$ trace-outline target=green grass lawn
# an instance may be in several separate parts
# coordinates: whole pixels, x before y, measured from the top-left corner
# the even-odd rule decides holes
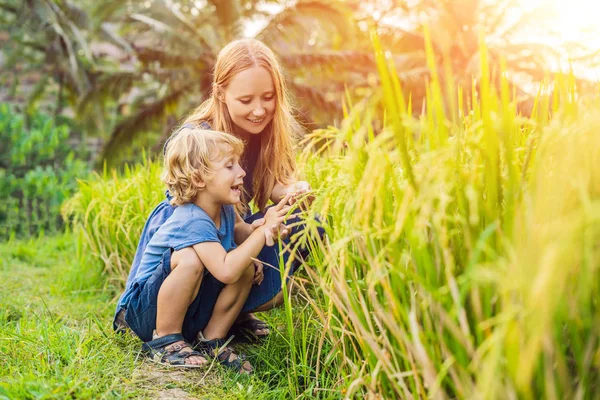
[[[294,371],[306,371],[307,376],[291,377],[289,342],[285,334],[285,310],[276,310],[262,316],[274,326],[272,338],[258,346],[247,346],[243,349],[258,371],[251,377],[239,376],[216,365],[204,369],[189,371],[166,369],[144,360],[140,353],[140,343],[136,338],[112,333],[111,322],[116,299],[114,290],[105,287],[103,277],[89,268],[81,268],[82,260],[76,256],[75,242],[72,236],[68,235],[38,239],[34,241],[14,241],[0,245],[0,279],[2,283],[0,294],[0,398],[16,399],[113,398],[217,398],[222,399],[337,398],[341,396],[334,391],[314,388],[309,367],[295,365]],[[295,315],[309,316],[311,311],[296,298]],[[313,319],[299,318],[304,324],[303,332],[319,330]],[[334,387],[334,382],[328,382],[328,387]],[[302,343],[302,337],[293,339]]]

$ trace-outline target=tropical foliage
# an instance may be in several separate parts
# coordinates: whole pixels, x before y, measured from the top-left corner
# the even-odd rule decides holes
[[[129,96],[124,117],[115,126],[107,143],[105,155],[109,155],[123,144],[130,143],[137,134],[161,127],[163,135],[167,135],[178,119],[200,103],[210,91],[212,68],[218,51],[231,40],[250,35],[263,41],[279,54],[289,76],[289,82],[302,109],[299,117],[308,123],[317,120],[323,122],[341,115],[340,99],[344,91],[344,82],[353,82],[352,86],[367,85],[365,77],[371,55],[356,51],[351,40],[354,30],[350,10],[341,2],[299,1],[295,3],[229,0],[203,3],[188,1],[174,3],[167,1],[153,1],[147,9],[130,12],[122,2],[113,2],[114,6],[104,4],[101,11],[103,20],[113,21],[132,55],[132,63],[118,70],[104,71],[98,75],[95,85],[82,100],[81,110],[85,111],[88,106],[105,102],[106,98],[120,98],[125,95]],[[254,24],[259,24],[262,16],[264,26],[255,33],[243,32]],[[265,7],[277,10],[270,13],[263,11]]]
[[[31,110],[47,93],[56,98],[50,104],[57,115],[66,106],[73,106],[87,132],[108,136],[103,155],[110,158],[133,142],[136,147],[156,147],[180,118],[201,102],[210,90],[210,77],[216,53],[230,40],[244,36],[253,36],[266,42],[280,55],[299,106],[299,118],[312,127],[330,124],[341,116],[341,100],[346,94],[357,100],[371,95],[379,84],[367,34],[370,28],[376,28],[384,46],[392,52],[396,71],[402,80],[405,97],[411,96],[414,114],[422,111],[429,74],[436,73],[441,83],[447,108],[456,108],[456,83],[467,91],[480,78],[478,49],[480,38],[486,42],[494,85],[499,86],[501,64],[520,101],[519,111],[529,114],[533,105],[533,83],[545,80],[548,63],[561,55],[561,49],[540,40],[549,30],[539,9],[521,12],[517,0],[505,0],[499,3],[482,0],[463,2],[442,1],[390,2],[371,1],[365,2],[302,0],[292,3],[283,0],[261,1],[184,1],[156,0],[144,2],[107,1],[96,4],[86,1],[75,6],[68,1],[29,0],[25,2],[2,0],[0,4],[2,26],[11,26],[0,77],[17,92],[20,75],[15,71],[31,71],[35,85],[25,94]],[[577,83],[581,94],[594,86],[580,78]],[[427,36],[435,57],[429,65],[426,59]]]
[[[88,164],[81,159],[85,155],[75,153],[68,142],[69,138],[69,128],[65,125],[55,126],[52,118],[38,113],[30,117],[30,128],[25,127],[25,115],[17,114],[11,106],[0,103],[0,199],[0,239],[5,240],[12,236],[26,236],[60,232],[64,225],[60,215],[60,207],[63,201],[72,195],[77,185],[76,179],[84,177],[89,169]]]
[[[10,96],[4,100],[17,100],[28,105],[29,112],[35,110],[41,100],[47,100],[41,105],[49,112],[59,116],[65,105],[76,103],[80,97],[90,89],[90,69],[93,64],[93,56],[90,47],[90,41],[87,35],[88,16],[82,9],[66,1],[29,0],[25,1],[11,0],[1,0],[0,5],[0,31],[7,35],[2,50],[3,60],[0,64],[0,77],[2,84],[9,88]],[[20,90],[29,83],[32,89],[25,92]],[[50,104],[48,96],[52,99]]]

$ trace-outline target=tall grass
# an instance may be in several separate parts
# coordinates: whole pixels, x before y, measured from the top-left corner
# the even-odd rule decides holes
[[[62,211],[64,218],[70,220],[82,250],[93,268],[102,268],[109,283],[117,288],[123,288],[130,268],[145,221],[152,210],[164,197],[164,186],[160,179],[161,165],[145,158],[143,163],[132,167],[126,166],[122,173],[104,170],[102,174],[98,174],[92,179],[80,181],[78,193],[63,205]]]
[[[319,185],[312,212],[323,216],[328,241],[319,245],[325,256],[308,272],[324,295],[312,301],[320,316],[329,338],[340,353],[342,369],[337,373],[348,381],[346,396],[380,396],[384,398],[555,398],[598,398],[600,394],[600,314],[597,297],[600,275],[600,98],[579,101],[569,77],[556,77],[552,97],[538,95],[531,119],[520,116],[503,71],[491,71],[482,45],[481,76],[468,97],[458,89],[455,107],[445,107],[436,73],[428,86],[425,113],[416,119],[409,112],[399,82],[375,36],[374,41],[383,94],[380,102],[358,104],[351,109],[342,127],[317,131],[306,138],[302,159],[310,181]],[[384,128],[374,135],[372,117],[382,108],[386,116]],[[490,83],[492,74],[502,75],[499,91]]]
[[[279,382],[276,390],[285,397],[453,398],[598,398],[600,394],[600,315],[597,296],[600,279],[600,98],[581,100],[570,77],[561,75],[541,87],[530,118],[520,115],[504,70],[492,70],[482,45],[480,76],[468,92],[446,82],[444,91],[436,73],[428,83],[423,115],[413,117],[411,99],[403,96],[402,86],[375,36],[374,41],[382,94],[349,107],[342,127],[315,131],[306,137],[300,161],[317,192],[310,213],[319,215],[327,234],[324,241],[313,241],[317,223],[309,217],[307,235],[300,239],[318,250],[306,266],[302,294],[312,311],[285,300],[283,337],[289,347],[283,373],[281,362],[263,358],[264,365],[278,370],[263,373],[287,379],[285,389]],[[82,248],[100,260],[110,281],[122,287],[147,214],[163,197],[158,164],[146,163],[119,176],[106,173],[96,181],[81,183],[80,193],[65,207],[82,239]],[[433,51],[426,49],[433,69]]]

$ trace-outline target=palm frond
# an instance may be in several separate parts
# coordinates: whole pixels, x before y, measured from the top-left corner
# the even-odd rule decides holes
[[[357,51],[322,51],[320,52],[309,52],[286,54],[280,56],[281,62],[288,68],[294,69],[305,68],[313,68],[319,66],[325,66],[336,69],[342,68],[347,71],[371,72],[375,70],[376,66],[372,53]]]
[[[291,81],[289,85],[294,94],[296,99],[300,101],[304,104],[310,104],[311,107],[322,111],[330,112],[337,116],[341,115],[342,110],[341,101],[334,101],[326,98],[322,91],[317,90],[310,86]]]
[[[397,27],[395,27],[378,34],[384,48],[398,54],[403,53],[423,52],[425,48],[425,40],[423,35],[418,31],[413,32]]]
[[[240,37],[242,28],[241,17],[242,18],[240,0],[208,0],[215,8],[215,15],[219,22],[219,24],[223,30],[225,43]]]
[[[345,41],[352,42],[354,39],[355,26],[352,22],[353,18],[351,11],[339,3],[308,0],[304,1],[300,1],[285,8],[280,12],[272,17],[264,28],[255,35],[258,40],[268,41],[281,35],[282,27],[288,28],[299,25],[299,17],[310,17],[322,22],[324,26],[334,26],[338,33],[345,36]]]
[[[192,55],[192,53],[180,54],[182,53],[176,54],[165,50],[161,50],[150,48],[136,48],[136,54],[139,61],[146,65],[154,62],[158,62],[162,68],[168,67],[175,68],[192,67],[196,69],[208,69],[212,64],[208,65],[206,59],[211,59],[210,55],[206,56],[202,54],[196,55]]]
[[[200,44],[196,38],[192,38],[184,34],[179,30],[172,27],[164,22],[142,14],[133,14],[128,16],[132,21],[141,23],[152,29],[153,33],[157,35],[156,38],[162,38],[166,35],[173,40],[172,44],[176,44],[190,52],[204,53],[206,49]]]
[[[115,27],[109,23],[105,22],[100,24],[99,29],[102,35],[109,41],[115,44],[125,51],[127,54],[132,55],[134,54],[134,50],[130,44],[122,37],[117,33]]]
[[[117,99],[123,94],[129,92],[134,85],[142,80],[142,74],[136,71],[120,71],[116,72],[105,73],[94,77],[93,85],[82,97],[78,105],[77,114],[85,117],[91,105],[98,104],[105,104],[108,99]]]
[[[94,62],[87,40],[74,21],[69,20],[68,14],[75,14],[74,7],[65,1],[58,3],[46,0],[36,0],[31,2],[24,3],[24,8],[21,16],[23,29],[28,29],[29,26],[35,26],[35,30],[39,31],[42,36],[38,37],[46,46],[46,61],[52,64],[62,63],[66,58],[70,71],[68,72],[75,80],[77,92],[84,92],[89,84],[84,64],[89,65]],[[39,29],[40,24],[46,27],[42,30]]]
[[[171,92],[162,98],[137,110],[135,114],[130,116],[119,122],[112,132],[101,153],[100,160],[106,159],[110,160],[120,146],[128,145],[139,133],[151,129],[157,122],[161,122],[169,111],[175,108],[180,101],[189,94],[189,88],[185,87]]]
[[[527,12],[521,12],[519,18],[514,22],[510,24],[502,26],[499,22],[496,25],[496,30],[493,32],[489,32],[489,34],[500,38],[507,42],[515,38],[513,37],[522,31],[523,27],[528,27],[535,26],[536,19],[539,23],[539,16],[543,14],[543,6],[538,6],[533,9]],[[503,20],[506,22],[506,19]]]
[[[168,6],[162,2],[157,4],[155,3],[154,7],[161,6],[167,12],[175,18],[188,33],[190,33],[194,40],[195,40],[204,48],[204,52],[213,52],[217,49],[213,49],[210,43],[206,41],[202,32],[197,27],[203,25],[196,23],[192,21],[177,8],[172,6]]]

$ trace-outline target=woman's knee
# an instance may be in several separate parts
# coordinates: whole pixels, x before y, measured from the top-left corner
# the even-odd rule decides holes
[[[204,266],[194,250],[191,248],[185,248],[177,251],[174,251],[171,257],[171,270],[178,269],[180,270],[183,269],[187,272],[190,273],[199,278],[203,276],[204,272]]]

